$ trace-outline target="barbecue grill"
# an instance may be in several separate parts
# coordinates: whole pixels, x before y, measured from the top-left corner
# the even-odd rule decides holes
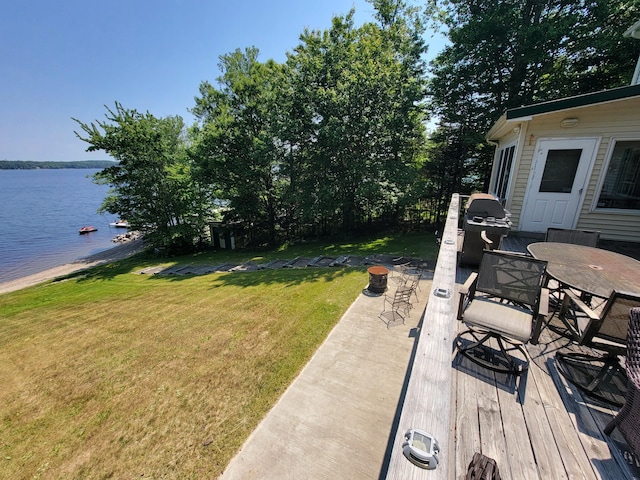
[[[479,266],[485,247],[491,250],[500,248],[503,237],[507,235],[511,227],[510,214],[494,196],[489,194],[479,193],[470,196],[466,205],[466,212],[464,218],[464,237],[460,264]]]

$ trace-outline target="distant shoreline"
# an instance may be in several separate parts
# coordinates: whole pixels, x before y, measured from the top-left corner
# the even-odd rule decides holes
[[[100,161],[95,160],[81,161],[29,161],[3,160],[0,163],[0,170],[27,170],[50,169],[102,169],[117,165],[117,162],[108,160]]]
[[[143,239],[136,239],[123,244],[118,245],[103,251],[79,260],[52,268],[11,281],[0,283],[0,294],[11,292],[35,285],[99,265],[110,263],[126,258],[142,251],[144,247]]]

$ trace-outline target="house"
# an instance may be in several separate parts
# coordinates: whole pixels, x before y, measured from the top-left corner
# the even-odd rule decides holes
[[[507,110],[492,127],[486,137],[496,148],[492,170],[489,191],[498,197],[512,214],[512,231],[544,233],[548,227],[599,230],[601,238],[635,242],[640,242],[640,85],[632,85]]]

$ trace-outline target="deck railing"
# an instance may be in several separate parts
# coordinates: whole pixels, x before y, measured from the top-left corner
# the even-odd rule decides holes
[[[451,413],[456,410],[451,408],[452,382],[452,364],[457,302],[455,289],[456,281],[458,220],[460,208],[460,196],[456,193],[452,197],[443,234],[429,299],[423,317],[414,359],[403,403],[386,476],[390,480],[426,479],[430,480],[449,479],[450,473],[455,471],[455,447],[451,427]],[[405,432],[413,427],[431,433],[440,445],[439,462],[435,470],[425,470],[409,462],[403,454],[403,445]]]

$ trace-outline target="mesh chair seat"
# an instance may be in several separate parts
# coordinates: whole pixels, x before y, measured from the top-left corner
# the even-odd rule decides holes
[[[499,251],[485,251],[477,274],[472,274],[461,290],[458,317],[469,329],[459,334],[456,340],[457,351],[473,362],[494,371],[519,374],[527,368],[529,363],[528,356],[523,345],[529,341],[536,343],[542,319],[546,316],[548,301],[547,293],[541,286],[547,263],[530,257]],[[498,349],[493,348],[497,344]]]

